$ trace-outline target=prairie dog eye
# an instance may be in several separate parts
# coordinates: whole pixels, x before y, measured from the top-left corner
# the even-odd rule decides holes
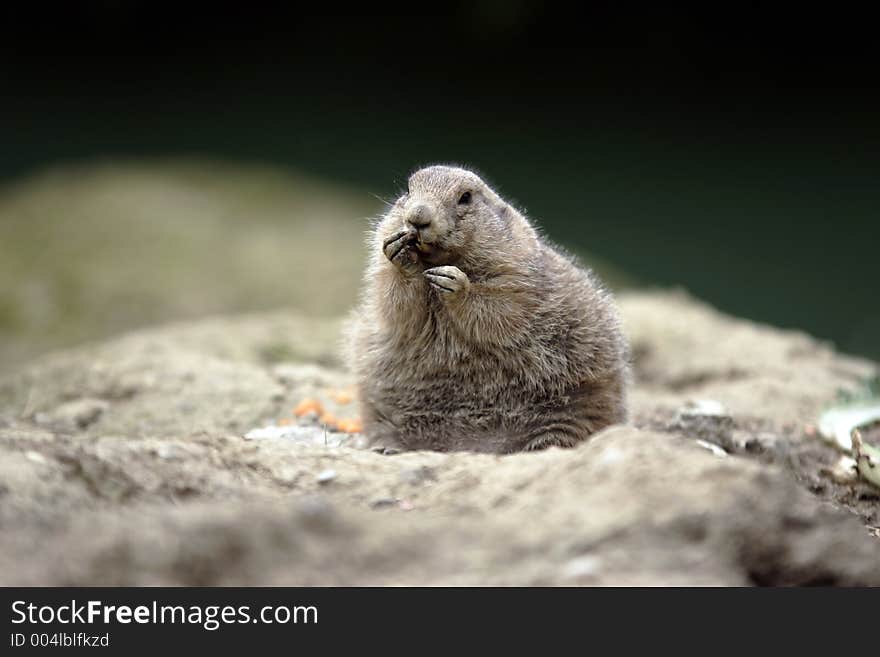
[[[462,194],[458,201],[458,205],[468,205],[471,201],[471,192],[467,191]]]

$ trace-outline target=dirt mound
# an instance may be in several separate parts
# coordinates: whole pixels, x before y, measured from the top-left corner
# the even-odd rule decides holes
[[[837,455],[808,434],[807,426],[838,389],[852,388],[876,371],[876,364],[843,356],[811,338],[726,317],[678,292],[623,294],[621,308],[636,357],[635,426],[610,428],[579,448],[499,457],[468,454],[413,453],[385,456],[347,446],[351,441],[308,424],[288,438],[244,439],[244,434],[288,414],[297,400],[349,382],[337,358],[339,321],[307,319],[288,313],[203,320],[129,334],[115,340],[43,357],[0,383],[0,584],[880,584],[880,541],[870,535],[880,507],[877,492],[861,484],[839,484],[823,473]]]

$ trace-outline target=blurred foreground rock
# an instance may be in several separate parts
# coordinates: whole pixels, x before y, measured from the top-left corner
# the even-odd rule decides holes
[[[622,294],[621,307],[636,356],[633,426],[611,428],[577,449],[508,456],[424,453],[384,456],[347,446],[352,440],[327,439],[316,424],[311,441],[289,438],[243,439],[245,432],[281,419],[299,399],[350,382],[337,358],[339,322],[281,313],[205,320],[132,333],[108,342],[46,356],[0,381],[0,584],[245,584],[274,585],[491,584],[741,585],[746,584],[880,584],[880,541],[871,534],[878,524],[879,491],[857,482],[842,483],[827,474],[838,455],[810,435],[809,425],[838,389],[850,389],[876,371],[876,364],[843,356],[805,335],[775,330],[724,316],[680,293]]]

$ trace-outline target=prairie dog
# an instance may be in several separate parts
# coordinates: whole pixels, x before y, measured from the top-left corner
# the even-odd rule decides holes
[[[540,236],[526,218],[469,169],[447,166],[428,166],[411,174],[406,191],[376,224],[369,239],[370,256],[364,277],[361,301],[350,325],[349,345],[360,394],[366,441],[371,445],[396,450],[460,450],[501,453],[576,445],[604,427],[627,420],[626,390],[629,378],[629,352],[612,298],[591,273]]]

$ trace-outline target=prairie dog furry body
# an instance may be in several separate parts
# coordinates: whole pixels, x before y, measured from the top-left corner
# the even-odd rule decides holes
[[[626,391],[629,375],[628,350],[611,296],[598,284],[593,275],[540,237],[524,216],[505,201],[474,173],[458,167],[430,166],[412,173],[406,191],[377,224],[370,238],[371,251],[360,302],[349,334],[353,365],[359,384],[365,435],[371,445],[401,450],[425,449],[506,453],[555,446],[573,446],[606,426],[627,420]]]

